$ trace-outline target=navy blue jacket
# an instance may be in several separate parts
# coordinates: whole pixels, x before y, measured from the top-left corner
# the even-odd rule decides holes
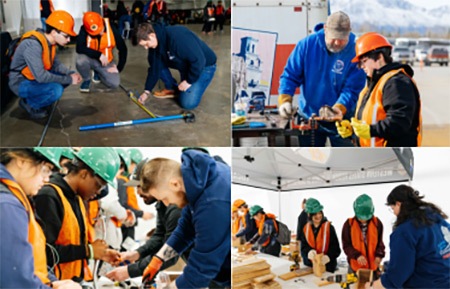
[[[245,238],[247,242],[258,232],[258,227],[257,229],[255,221],[250,215],[248,211],[245,216],[246,227],[237,234],[236,233],[236,237],[246,236],[245,237]]]
[[[177,288],[207,288],[212,280],[221,285],[231,287],[231,221],[231,170],[228,165],[218,162],[205,153],[194,150],[188,150],[183,153],[181,171],[189,204],[182,211],[182,215],[175,230],[167,242],[179,255],[194,242],[196,243],[190,253],[187,265],[184,269],[183,274],[176,279]]]
[[[381,276],[381,282],[385,288],[450,288],[450,224],[440,217],[439,215],[430,213],[429,216],[437,222],[430,226],[415,227],[411,219],[398,226],[393,232],[390,237],[390,260],[387,272]]]
[[[145,89],[151,91],[159,79],[163,67],[167,67],[176,69],[180,71],[181,81],[185,80],[190,84],[196,83],[203,69],[216,63],[216,56],[213,50],[196,35],[184,26],[166,26],[162,24],[152,24],[158,40],[158,46],[153,49],[149,49],[148,56],[148,61],[150,65],[146,81]]]
[[[34,273],[34,261],[32,245],[28,241],[28,236],[29,218],[25,208],[22,204],[9,190],[6,185],[0,182],[0,229],[2,233],[0,235],[0,288],[50,288],[41,281]],[[14,179],[2,164],[0,164],[0,178],[15,181]],[[48,276],[51,281],[57,280],[54,276]]]

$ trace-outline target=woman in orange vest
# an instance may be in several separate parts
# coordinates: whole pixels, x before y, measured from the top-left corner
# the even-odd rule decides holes
[[[77,281],[88,280],[92,278],[91,273],[86,262],[91,259],[99,259],[111,263],[120,258],[120,252],[108,249],[108,244],[103,240],[97,239],[92,243],[88,243],[88,228],[86,211],[82,201],[94,198],[108,184],[113,183],[115,174],[118,169],[118,156],[112,148],[81,148],[75,155],[72,163],[68,166],[69,170],[67,175],[57,174],[52,175],[49,182],[39,192],[35,197],[36,209],[37,213],[42,219],[45,225],[44,232],[48,242],[55,248],[59,258],[59,262],[55,267],[55,276],[65,279],[71,279]],[[56,265],[49,257],[53,253],[47,249],[47,260],[51,266]]]
[[[245,201],[241,199],[238,199],[233,202],[233,206],[237,208],[238,212],[241,217],[242,225],[242,230],[241,230],[236,234],[232,235],[232,239],[235,240],[241,237],[245,237],[245,241],[249,241],[258,231],[257,225],[255,221],[250,214],[248,206]]]
[[[305,212],[308,213],[308,222],[303,228],[301,239],[301,247],[302,255],[309,257],[302,260],[306,266],[312,267],[312,260],[316,254],[323,254],[328,256],[330,260],[326,265],[326,270],[329,272],[335,272],[337,265],[337,258],[341,252],[338,239],[334,228],[324,215],[323,212],[323,207],[315,198],[310,198],[306,201],[305,208]]]
[[[59,281],[48,271],[46,255],[46,241],[45,236],[35,216],[31,199],[48,180],[54,168],[59,166],[60,148],[36,148],[24,149],[19,148],[15,149],[1,149],[0,178],[0,227],[2,231],[0,235],[0,288],[54,288],[63,289],[76,288],[81,289],[81,286],[71,280]]]
[[[9,86],[12,92],[20,98],[19,106],[27,112],[31,118],[43,118],[47,116],[47,112],[46,107],[51,105],[59,99],[62,95],[65,87],[71,84],[78,84],[81,80],[80,75],[76,74],[60,62],[56,56],[55,45],[63,46],[70,42],[70,37],[77,34],[73,31],[74,23],[74,19],[67,11],[58,10],[51,13],[46,22],[47,26],[45,31],[39,29],[25,33],[22,37],[19,44],[14,52],[10,67]]]
[[[220,32],[223,33],[223,25],[225,21],[225,10],[222,4],[222,2],[223,1],[219,0],[217,5],[215,8],[215,17],[214,28],[214,32],[216,32],[217,27],[219,24]]]
[[[364,69],[367,76],[366,86],[360,93],[354,118],[350,121],[337,122],[338,132],[343,138],[350,137],[354,132],[359,141],[359,145],[363,147],[414,147],[421,146],[422,131],[421,108],[421,102],[418,89],[413,79],[414,71],[408,64],[393,63],[391,52],[392,46],[383,36],[377,33],[371,32],[363,35],[356,41],[356,56],[351,62],[358,62],[360,68]]]
[[[203,10],[204,14],[204,22],[205,20],[202,30],[202,34],[209,33],[207,34],[212,35],[212,26],[216,19],[215,18],[215,7],[211,0],[208,0],[206,5]]]
[[[81,26],[77,40],[76,49],[77,55],[76,62],[76,66],[83,80],[80,87],[80,92],[89,92],[91,84],[91,71],[93,71],[93,76],[92,81],[95,83],[103,82],[108,88],[117,88],[120,83],[120,78],[119,74],[123,69],[125,65],[127,57],[127,48],[124,41],[114,25],[111,24],[109,18],[104,18],[99,14],[95,12],[86,12],[83,17],[83,26]],[[117,47],[119,54],[119,60],[118,64],[114,61],[113,52],[114,47]]]
[[[248,253],[253,250],[257,250],[259,248],[261,253],[269,254],[274,256],[279,257],[281,249],[281,244],[277,241],[276,237],[278,233],[278,226],[275,219],[275,215],[271,214],[266,214],[263,209],[263,208],[258,205],[250,207],[250,212],[251,217],[255,219],[258,226],[258,232],[254,236],[247,244],[253,244],[255,245],[246,252]]]
[[[242,216],[239,216],[238,209],[234,206],[232,206],[232,236],[236,235],[239,232],[243,225],[242,222]]]
[[[385,247],[383,241],[383,224],[378,218],[374,216],[374,207],[371,199],[368,195],[364,194],[358,197],[354,202],[353,206],[355,214],[355,217],[348,219],[344,224],[342,232],[342,236],[343,250],[347,256],[348,264],[349,264],[348,271],[350,273],[355,273],[359,269],[369,269],[374,271],[378,269],[385,254]]]

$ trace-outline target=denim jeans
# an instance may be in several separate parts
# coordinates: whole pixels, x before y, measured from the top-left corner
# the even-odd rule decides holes
[[[46,31],[46,25],[45,20],[46,22],[47,18],[42,17],[39,19],[41,19],[43,30]]]
[[[129,14],[125,15],[122,15],[119,20],[119,32],[122,37],[124,36],[123,34],[124,26],[124,22],[129,22],[131,26],[131,15],[127,15]]]
[[[19,87],[19,97],[25,98],[27,103],[32,107],[36,109],[46,107],[52,104],[58,100],[62,96],[64,89],[63,85],[56,83],[39,83],[35,80],[31,81],[27,79],[22,81]]]
[[[351,138],[343,138],[337,133],[337,129],[335,123],[336,122],[322,122],[322,121],[318,123],[318,129],[314,131],[314,145],[312,142],[312,134],[305,135],[301,135],[298,137],[299,141],[299,146],[304,147],[312,147],[310,146],[319,147],[324,147],[326,143],[326,139],[329,138],[332,147],[353,147],[354,145],[351,140]]]
[[[188,109],[192,109],[198,106],[201,100],[203,94],[213,78],[216,70],[216,64],[212,65],[204,68],[199,78],[195,83],[191,84],[191,86],[188,90],[180,92],[178,98],[180,104],[182,108]]]
[[[174,90],[176,89],[178,85],[176,80],[173,77],[170,71],[167,67],[163,67],[162,72],[161,70],[160,78],[164,84],[166,90]]]

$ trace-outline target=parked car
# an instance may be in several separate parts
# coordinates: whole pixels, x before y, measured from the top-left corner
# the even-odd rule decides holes
[[[444,65],[448,66],[449,58],[449,53],[446,47],[434,46],[432,46],[427,52],[427,56],[425,60],[425,65],[429,66],[433,63],[439,63],[441,67],[442,66]]]
[[[414,56],[412,52],[408,47],[404,46],[395,46],[393,49],[392,53],[392,57],[394,62],[399,62],[409,64],[412,66],[413,66],[414,62]]]

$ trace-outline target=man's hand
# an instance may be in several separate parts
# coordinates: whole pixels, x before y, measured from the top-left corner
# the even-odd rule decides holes
[[[119,252],[111,249],[107,249],[103,258],[100,259],[108,263],[113,264],[117,263],[120,259],[120,257],[121,257]]]
[[[185,80],[184,80],[178,85],[178,89],[181,91],[187,91],[191,86],[191,84],[190,84]]]
[[[81,285],[71,280],[63,280],[59,281],[56,281],[52,282],[52,288],[57,289],[82,289]]]
[[[145,103],[148,98],[150,94],[148,91],[144,91],[140,96],[139,98],[139,102],[142,104],[146,104]]]
[[[142,218],[142,219],[147,220],[149,220],[155,217],[154,216],[152,213],[148,212],[146,212],[144,211]]]
[[[107,248],[108,250],[108,246],[107,244],[104,240],[98,239],[91,244],[91,245],[93,249],[94,256],[92,257],[95,259],[103,259],[106,253]]]
[[[362,266],[366,266],[367,265],[367,261],[365,257],[362,255],[358,257],[357,260],[358,264]]]
[[[128,271],[127,266],[123,266],[118,268],[117,268],[109,272],[105,275],[106,277],[113,281],[123,281],[129,278],[130,278]]]
[[[103,54],[101,54],[100,59],[99,59],[102,65],[103,66],[107,66],[109,64],[108,57],[107,57]]]
[[[80,75],[78,74],[72,73],[74,74],[70,74],[70,75],[72,79],[72,84],[75,85],[79,84],[80,83],[82,79]]]
[[[370,131],[370,126],[364,122],[354,118],[351,119],[351,124],[353,128],[354,133],[360,138],[366,139],[370,139],[371,138]]]
[[[144,271],[143,276],[142,283],[149,282],[151,282],[160,269],[163,264],[163,261],[159,258],[156,256],[154,256],[149,264]]]
[[[133,263],[138,260],[139,260],[140,256],[140,253],[137,251],[134,251],[130,252],[122,252],[121,255],[122,260],[125,261],[127,260]]]
[[[107,67],[107,72],[112,73],[119,73],[119,72],[116,65],[114,64],[112,64],[108,69]]]

